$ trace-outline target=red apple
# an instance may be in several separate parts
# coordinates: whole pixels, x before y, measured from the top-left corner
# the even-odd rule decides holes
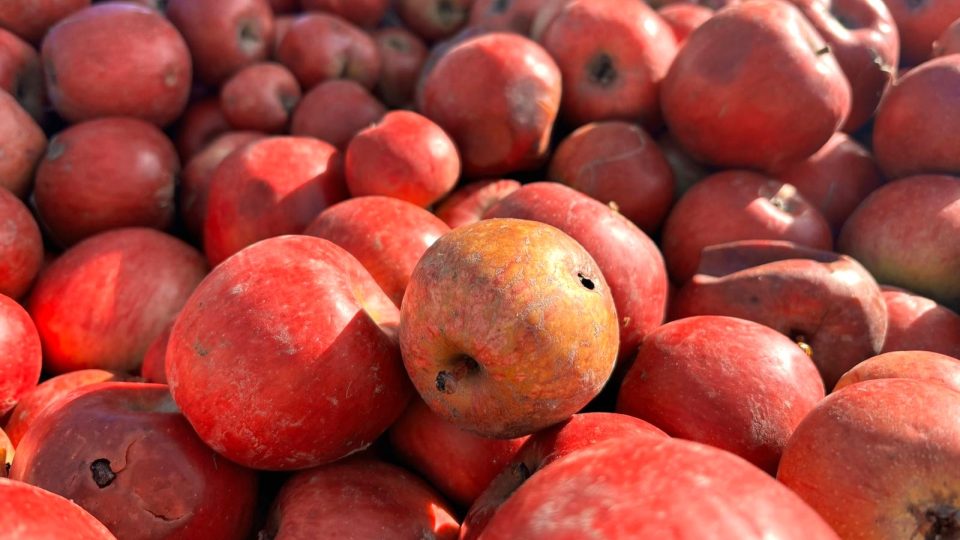
[[[37,326],[43,347],[45,371],[56,374],[86,368],[130,371],[138,369],[147,348],[180,309],[207,271],[203,258],[197,251],[177,239],[154,230],[133,228],[107,232],[90,238],[71,248],[42,271],[28,299],[28,309]]]
[[[438,203],[434,213],[452,229],[480,221],[484,213],[499,201],[520,188],[521,184],[515,180],[503,179],[498,180],[491,179],[476,181],[465,185],[454,191],[447,197]]]
[[[852,385],[827,397],[804,419],[791,438],[782,458],[777,478],[807,502],[844,538],[896,539],[901,538],[948,538],[960,529],[960,496],[956,488],[960,483],[960,472],[956,466],[960,448],[960,424],[952,420],[960,417],[960,393],[929,382],[904,379],[883,379],[867,381]]]
[[[0,26],[9,29],[23,39],[35,45],[39,44],[51,27],[74,12],[81,10],[91,4],[91,0],[5,0],[0,6]]]
[[[167,384],[165,365],[166,350],[172,328],[172,321],[157,337],[150,345],[145,353],[140,372],[141,377],[147,382],[163,384]]]
[[[693,157],[718,166],[769,169],[784,163],[808,157],[824,144],[841,125],[850,111],[851,97],[850,86],[829,47],[797,8],[783,0],[760,0],[736,4],[718,13],[692,33],[677,55],[662,86],[661,101],[666,122],[672,134]]]
[[[397,0],[395,8],[401,19],[408,28],[427,41],[435,41],[449,37],[453,35],[464,26],[467,21],[473,0]]]
[[[428,54],[428,50],[421,39],[403,27],[377,29],[372,35],[377,45],[382,61],[382,68],[380,78],[376,89],[379,96],[386,104],[392,107],[398,107],[406,105],[412,102],[417,79]]]
[[[922,350],[936,352],[960,359],[960,315],[928,298],[912,294],[908,291],[894,287],[885,286],[881,288],[883,297],[887,307],[888,319],[888,328],[882,352]]]
[[[900,37],[900,53],[901,63],[907,66],[914,66],[922,63],[932,57],[933,43],[956,19],[960,18],[960,4],[952,0],[884,0],[891,13]]]
[[[470,38],[456,45],[440,58],[426,76],[417,99],[418,109],[450,134],[461,153],[464,171],[469,176],[493,176],[513,171],[534,169],[543,163],[547,155],[549,142],[560,101],[560,72],[550,55],[533,41],[518,35],[502,33],[493,33]]]
[[[291,134],[318,138],[344,150],[356,133],[380,120],[387,112],[386,108],[363,87],[354,81],[344,80],[332,80],[318,85],[304,95],[292,117]]]
[[[187,46],[177,29],[161,14],[148,8],[125,2],[108,2],[86,8],[73,14],[51,29],[43,42],[41,53],[45,69],[46,86],[51,102],[58,113],[69,121],[74,122],[109,116],[133,116],[161,126],[169,124],[181,114],[186,106],[191,85],[191,57]]]
[[[15,301],[0,294],[0,372],[4,373],[0,381],[0,417],[3,417],[15,407],[20,399],[36,386],[39,381],[42,361],[40,343],[36,327],[27,312]]]
[[[257,492],[257,478],[254,472],[220,459],[202,443],[177,409],[165,386],[156,384],[109,382],[87,386],[76,390],[48,409],[35,421],[19,444],[11,472],[11,478],[29,483],[72,500],[96,517],[119,538],[141,537],[194,539],[201,540],[213,537],[243,540],[250,531]]]
[[[657,139],[657,143],[670,166],[675,180],[674,199],[678,200],[691,187],[711,174],[710,169],[690,156],[669,133],[665,132]]]
[[[941,385],[960,393],[960,359],[928,351],[911,350],[885,353],[865,360],[846,373],[837,383],[833,390],[835,393],[845,387],[869,380],[899,378],[919,380]]]
[[[277,15],[274,20],[274,38],[271,50],[271,59],[277,59],[280,44],[291,26],[299,17],[299,15],[287,14],[289,15]],[[290,0],[297,3],[300,0]]]
[[[0,187],[0,242],[0,294],[16,299],[20,298],[28,291],[41,267],[44,253],[42,237],[38,226],[28,208],[13,194]]]
[[[299,0],[302,8],[308,11],[322,11],[335,14],[361,27],[375,27],[384,16],[390,6],[390,0]]]
[[[398,322],[398,310],[360,263],[344,250],[325,240],[303,236],[285,236],[261,241],[239,252],[214,269],[191,297],[176,320],[168,343],[166,372],[171,393],[191,424],[206,444],[229,459],[253,468],[275,470],[300,469],[330,462],[367,447],[397,419],[411,395],[393,333]]]
[[[557,228],[541,223],[516,219],[489,219],[453,230],[438,240],[423,256],[412,274],[401,308],[400,343],[407,372],[424,401],[440,417],[464,429],[486,437],[511,438],[529,434],[571,417],[599,393],[613,370],[619,342],[617,315],[607,282],[597,264],[580,244]]]
[[[678,47],[683,45],[690,34],[707,20],[713,16],[714,10],[709,7],[692,3],[679,3],[667,4],[657,9],[658,13],[671,28],[676,39]]]
[[[268,0],[269,3],[274,13],[279,14],[283,13],[283,14],[295,12],[299,10],[301,6],[301,0]]]
[[[943,56],[960,53],[960,17],[947,27],[939,38],[933,45],[933,57]]]
[[[220,106],[219,98],[215,97],[197,101],[189,105],[180,119],[176,140],[177,148],[182,161],[185,163],[209,144],[217,137],[232,129]]]
[[[174,146],[161,130],[149,123],[135,118],[103,118],[76,124],[59,133],[51,139],[45,156],[37,169],[34,199],[40,220],[57,243],[68,246],[101,232],[126,227],[148,227],[165,230],[173,223],[175,181],[180,169],[180,163]]]
[[[43,73],[38,53],[34,48],[11,32],[0,28],[0,88],[15,98],[20,104],[35,120],[39,121],[43,118],[45,94],[43,83]]]
[[[78,505],[67,499],[26,483],[0,478],[0,498],[5,504],[5,511],[0,514],[0,529],[11,535],[10,538],[50,539],[67,538],[74,540],[116,540],[106,527]]]
[[[381,61],[376,45],[371,37],[359,28],[339,17],[322,13],[308,13],[295,20],[288,30],[277,51],[276,59],[290,69],[297,77],[303,89],[308,90],[320,83],[328,80],[341,79],[353,80],[368,89],[372,89],[380,77]]]
[[[491,31],[509,31],[529,36],[534,19],[539,11],[552,0],[474,0],[469,17],[469,25],[481,27]]]
[[[31,190],[35,168],[42,157],[47,143],[46,135],[33,119],[9,93],[0,90],[0,138],[3,142],[4,151],[0,155],[0,187],[9,191],[21,198],[25,198]]]
[[[226,81],[220,91],[220,101],[224,116],[234,129],[251,130],[273,133],[285,131],[291,116],[301,97],[301,92],[298,82],[292,73],[281,64],[265,62],[250,65],[241,69]]]
[[[316,215],[325,208],[347,198],[340,165],[340,155],[335,148],[324,142],[305,137],[270,137],[250,143],[227,156],[216,169],[209,187],[206,219],[204,223],[204,247],[208,260],[214,266],[243,248],[260,240],[280,235],[301,233]]]

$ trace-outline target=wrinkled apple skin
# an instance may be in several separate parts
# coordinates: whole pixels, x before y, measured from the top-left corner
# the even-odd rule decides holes
[[[924,0],[919,2],[908,0],[883,0],[893,16],[900,39],[901,53],[901,63],[906,66],[915,66],[929,59],[933,53],[933,43],[951,23],[960,17],[960,4],[951,0]]]
[[[521,187],[520,183],[514,180],[504,179],[489,179],[476,181],[462,186],[436,205],[435,214],[451,228],[455,228],[480,221],[487,210],[501,200]]]
[[[430,247],[414,270],[401,307],[400,343],[407,372],[424,401],[436,414],[460,427],[486,437],[511,438],[529,434],[570,417],[599,393],[613,370],[619,343],[617,315],[609,288],[598,265],[577,242],[559,230],[543,223],[514,219],[489,219],[453,230]]]
[[[948,420],[960,417],[960,393],[936,384],[908,379],[879,379],[851,385],[827,397],[803,421],[792,436],[781,461],[777,479],[800,496],[824,518],[842,538],[867,538],[879,540],[910,538],[950,538],[960,527],[960,471],[956,466],[960,448],[960,424]]]
[[[39,380],[42,363],[40,340],[35,326],[28,313],[14,300],[0,294],[0,373],[4,373],[0,380],[0,419],[15,407],[20,399],[36,387]]]
[[[17,538],[29,538],[35,540],[55,540],[67,538],[74,540],[117,540],[105,526],[79,506],[65,498],[29,484],[0,477],[0,498],[4,503],[5,512],[0,513],[0,530],[13,534],[7,538],[13,540]]]
[[[227,80],[221,89],[220,100],[224,115],[233,128],[274,133],[286,131],[292,114],[301,98],[301,90],[295,76],[281,64],[270,62],[263,62],[249,65],[240,70]]]
[[[34,48],[11,32],[0,28],[0,89],[4,90],[16,99],[24,109],[38,122],[43,119],[45,94],[42,69],[38,52]]]
[[[303,15],[295,19],[287,31],[276,52],[276,59],[294,73],[306,92],[318,84],[333,79],[352,79],[367,89],[373,88],[379,79],[381,68],[381,59],[375,43],[369,35],[359,28],[337,16],[316,12]]]
[[[91,4],[91,0],[5,0],[0,7],[0,26],[8,29],[16,34],[22,39],[35,45],[40,44],[48,30],[58,22],[72,14],[87,7]]]
[[[395,28],[384,28],[376,31],[372,35],[378,47],[382,61],[381,76],[376,88],[377,93],[386,104],[392,107],[399,107],[412,103],[417,80],[428,53],[428,49],[421,39],[406,29],[399,27]]]
[[[0,91],[0,140],[4,140],[4,151],[0,158],[0,186],[21,198],[25,198],[30,192],[36,167],[43,156],[47,143],[46,135],[33,119],[10,94]]]
[[[878,355],[862,362],[846,373],[837,383],[833,391],[836,392],[848,386],[870,380],[899,378],[919,380],[941,385],[960,393],[960,359],[928,351],[896,351]]]
[[[0,294],[18,300],[28,291],[43,263],[44,249],[40,230],[30,211],[24,203],[10,192],[0,187],[0,242]]]
[[[888,328],[882,352],[922,350],[935,352],[960,359],[960,315],[928,298],[923,297],[895,287],[884,286],[880,288],[887,307],[888,319]]]
[[[387,113],[387,109],[366,89],[354,81],[346,80],[332,80],[317,85],[304,95],[291,119],[291,135],[315,137],[344,151],[355,134],[378,121]]]

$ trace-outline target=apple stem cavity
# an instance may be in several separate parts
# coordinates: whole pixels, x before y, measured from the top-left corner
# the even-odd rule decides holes
[[[918,519],[919,523],[919,532],[922,532],[924,540],[960,540],[960,510],[954,507],[943,505],[927,510],[923,516]]]
[[[587,65],[587,69],[590,81],[602,87],[609,87],[617,80],[618,74],[611,56],[605,52],[600,53],[593,57]]]
[[[238,31],[238,40],[240,48],[245,54],[253,54],[261,48],[262,40],[260,33],[257,28],[257,22],[250,20],[241,22]]]
[[[472,357],[465,355],[461,355],[453,360],[454,368],[451,370],[440,371],[436,377],[435,384],[438,391],[447,394],[451,394],[455,393],[458,382],[471,374],[479,371],[479,364]]]
[[[117,475],[110,467],[110,461],[104,458],[100,458],[91,463],[90,468],[94,482],[102,489],[110,485],[115,479]]]
[[[805,335],[801,334],[796,334],[793,338],[794,341],[799,347],[808,357],[813,358],[813,350],[811,345],[807,341]]]

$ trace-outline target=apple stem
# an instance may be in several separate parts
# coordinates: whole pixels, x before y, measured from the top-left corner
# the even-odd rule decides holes
[[[810,344],[808,344],[806,340],[806,336],[799,334],[794,337],[794,340],[796,343],[807,356],[811,358],[813,357],[813,350]]]

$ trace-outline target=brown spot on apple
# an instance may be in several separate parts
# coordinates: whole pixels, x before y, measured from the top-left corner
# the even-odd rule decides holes
[[[104,458],[100,458],[92,462],[90,466],[92,477],[97,486],[102,489],[107,487],[115,480],[117,475],[110,467],[110,461]]]

